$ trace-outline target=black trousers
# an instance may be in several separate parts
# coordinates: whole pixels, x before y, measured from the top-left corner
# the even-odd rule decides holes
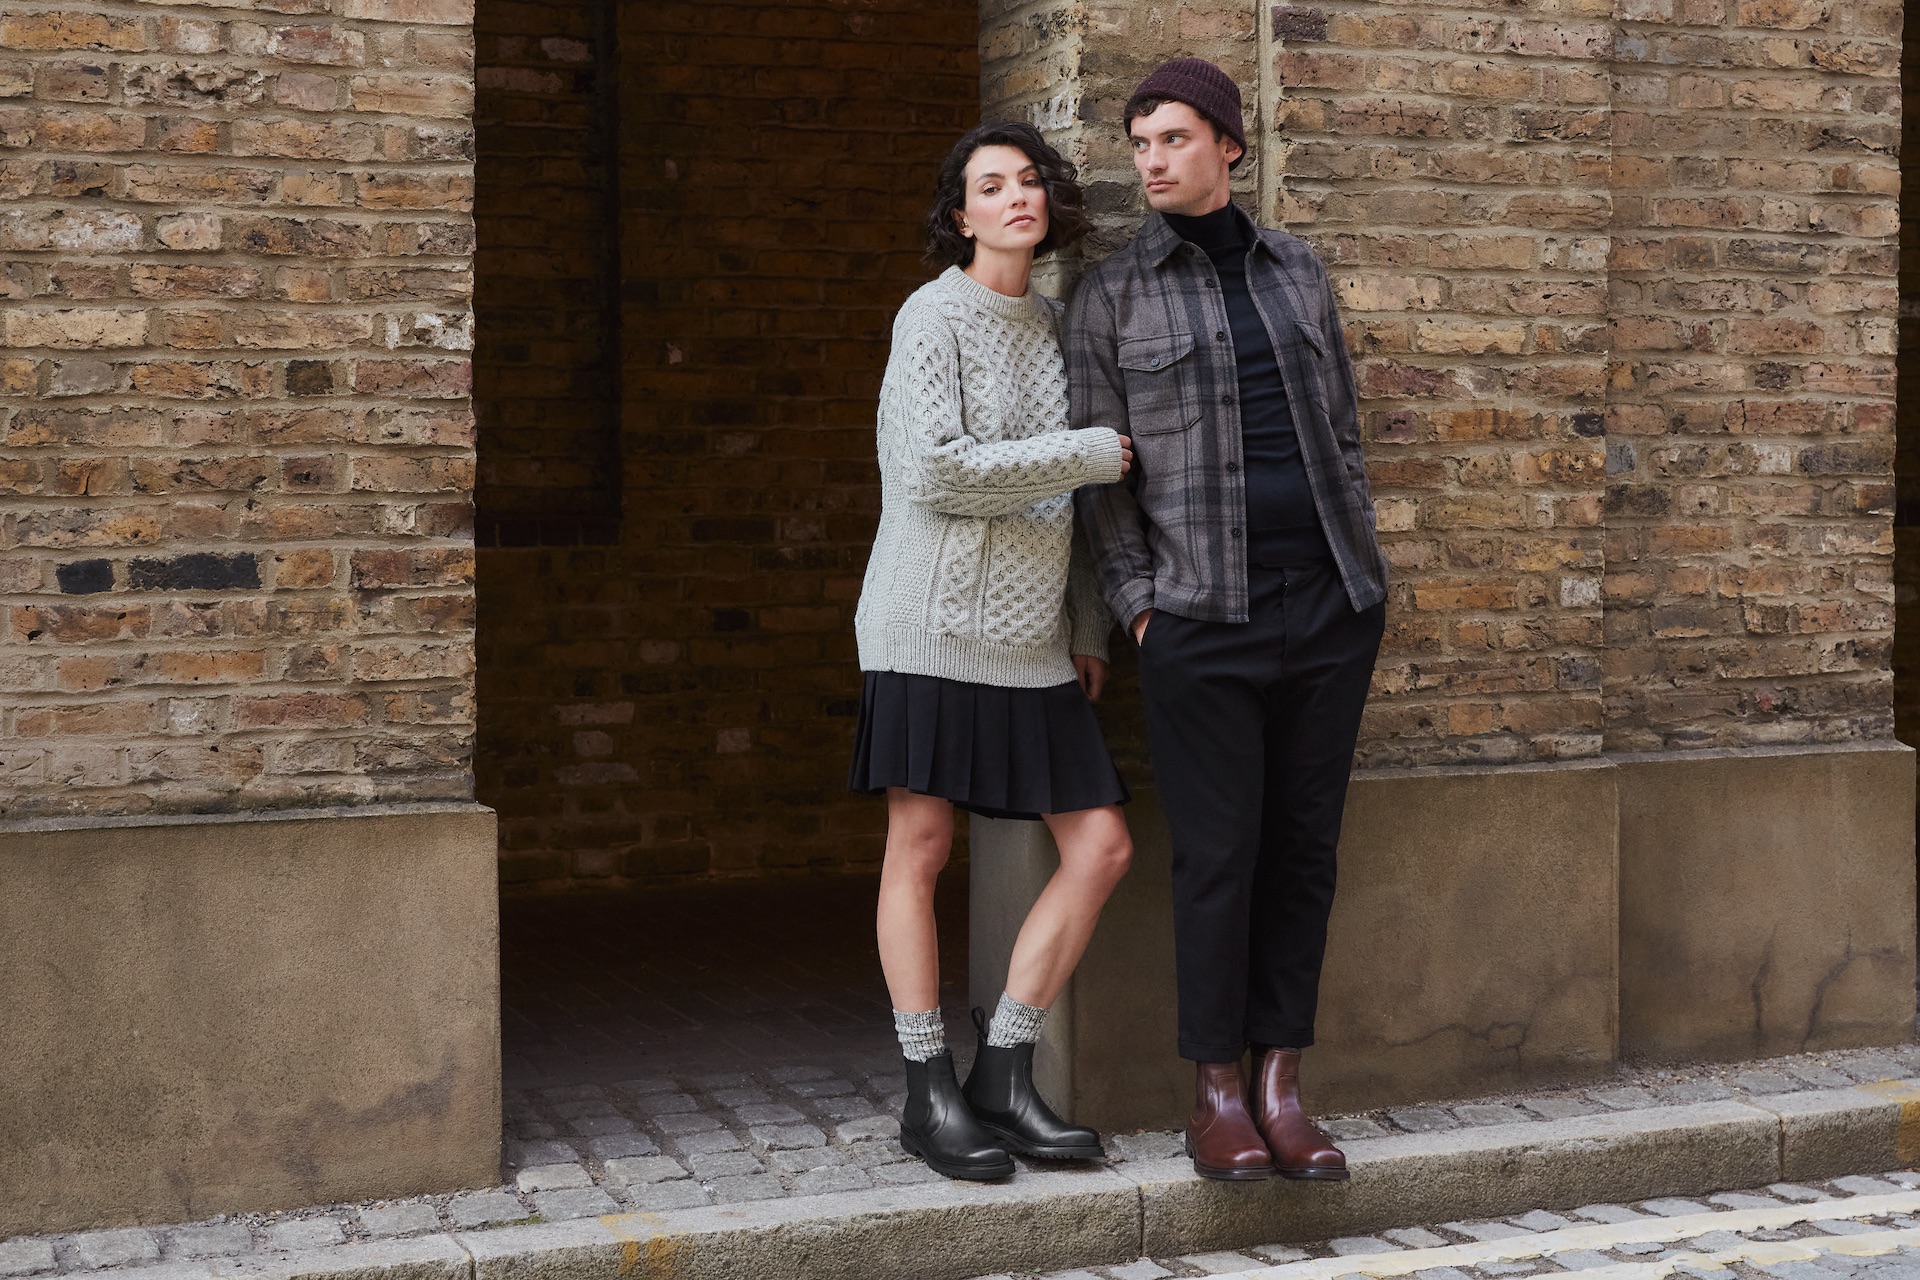
[[[1249,568],[1250,620],[1242,624],[1210,623],[1155,611],[1140,646],[1140,672],[1154,771],[1171,833],[1180,1055],[1201,1062],[1237,1061],[1250,1043],[1303,1048],[1313,1042],[1319,982],[1336,879],[1336,853],[1353,750],[1384,626],[1384,604],[1356,614],[1331,560],[1287,568]]]

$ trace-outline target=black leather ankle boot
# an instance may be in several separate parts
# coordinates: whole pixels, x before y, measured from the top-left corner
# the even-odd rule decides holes
[[[1035,1044],[1027,1043],[1004,1049],[987,1044],[985,1013],[977,1007],[972,1013],[978,1036],[978,1052],[963,1093],[975,1119],[1008,1149],[1031,1157],[1047,1159],[1097,1159],[1105,1155],[1099,1133],[1088,1127],[1069,1124],[1055,1114],[1035,1088],[1032,1073]]]
[[[930,1168],[946,1177],[965,1180],[992,1180],[1010,1176],[1016,1171],[1012,1159],[976,1121],[961,1093],[950,1052],[943,1052],[923,1062],[905,1060],[908,1090],[899,1140],[906,1151],[923,1159]]]

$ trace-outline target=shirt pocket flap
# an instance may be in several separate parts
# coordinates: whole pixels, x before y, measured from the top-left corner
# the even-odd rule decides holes
[[[1117,364],[1122,369],[1146,372],[1155,372],[1169,367],[1193,351],[1196,342],[1190,333],[1174,333],[1149,337],[1121,338],[1117,347]]]
[[[1317,356],[1324,358],[1328,355],[1328,344],[1324,333],[1318,326],[1302,320],[1296,320],[1295,325],[1301,337],[1314,351]]]

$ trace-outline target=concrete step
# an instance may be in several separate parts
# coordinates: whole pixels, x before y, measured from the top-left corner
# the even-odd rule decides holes
[[[1920,1159],[1920,1079],[1791,1094],[1358,1140],[1346,1144],[1354,1176],[1347,1184],[1268,1182],[1229,1185],[1198,1178],[1184,1159],[1154,1159],[1022,1173],[1003,1184],[933,1183],[429,1235],[391,1242],[352,1243],[305,1252],[165,1264],[119,1271],[124,1280],[294,1280],[298,1277],[362,1280],[961,1280],[999,1271],[1048,1271],[1265,1244],[1358,1236],[1430,1222],[1503,1217],[1536,1209],[1709,1194],[1722,1190],[1886,1171]]]

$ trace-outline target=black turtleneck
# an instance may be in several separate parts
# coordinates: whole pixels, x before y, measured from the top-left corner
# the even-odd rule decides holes
[[[1242,425],[1249,563],[1293,564],[1330,557],[1331,553],[1317,517],[1276,352],[1248,288],[1246,271],[1252,227],[1232,204],[1202,216],[1162,215],[1178,236],[1202,249],[1215,267],[1227,312],[1235,359]],[[1228,335],[1214,334],[1215,342]]]

